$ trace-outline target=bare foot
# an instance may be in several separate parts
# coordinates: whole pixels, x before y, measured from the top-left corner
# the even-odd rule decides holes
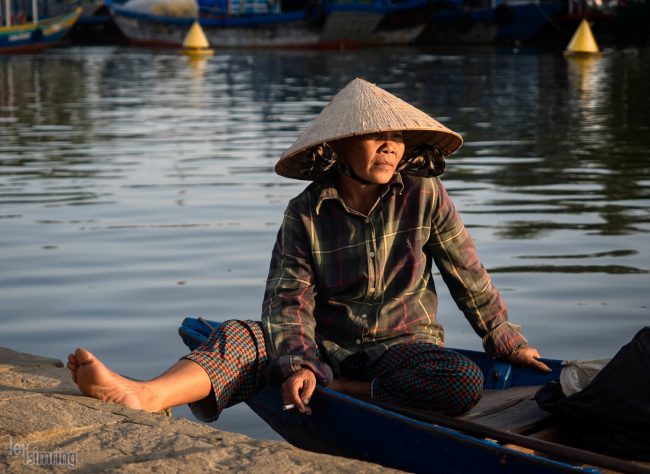
[[[79,387],[82,393],[90,397],[127,406],[136,409],[144,409],[150,411],[156,411],[150,405],[146,387],[143,383],[129,380],[110,370],[90,352],[84,349],[77,349],[74,354],[69,354],[67,366],[71,373],[72,379]]]

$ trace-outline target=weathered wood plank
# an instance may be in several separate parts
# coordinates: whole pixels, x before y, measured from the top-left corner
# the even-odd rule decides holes
[[[507,409],[471,420],[482,425],[506,431],[523,434],[540,429],[551,424],[553,418],[551,414],[539,408],[534,400],[524,400],[519,403]]]
[[[553,418],[551,414],[539,408],[533,397],[539,387],[535,386],[520,387],[504,390],[487,390],[483,398],[475,408],[460,418],[485,426],[515,433],[523,434],[533,432],[549,426]]]
[[[484,416],[502,411],[520,403],[523,401],[531,399],[540,387],[538,386],[526,386],[522,387],[515,387],[505,390],[485,390],[481,399],[475,407],[469,412],[459,418],[473,421]]]

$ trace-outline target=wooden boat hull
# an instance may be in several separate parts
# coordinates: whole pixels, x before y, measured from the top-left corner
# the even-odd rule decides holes
[[[81,8],[78,8],[67,14],[41,21],[36,24],[30,24],[18,25],[7,27],[0,27],[0,54],[24,53],[39,52],[57,43],[74,25],[78,19],[81,12]]]
[[[267,387],[247,403],[257,414],[285,439],[297,447],[312,451],[360,459],[409,472],[435,473],[485,473],[508,472],[544,473],[569,472],[597,472],[502,446],[498,443],[476,438],[451,429],[416,420],[319,386],[311,401],[312,415],[307,416],[279,410],[282,403],[279,390],[273,387]]]
[[[319,39],[319,42],[326,44],[334,44],[341,43],[350,45],[367,43],[373,32],[377,27],[384,16],[384,12],[379,10],[356,11],[343,9],[328,11]]]
[[[310,23],[303,12],[282,14],[269,14],[265,18],[251,17],[224,19],[199,19],[200,23],[209,42],[214,47],[291,47],[316,45],[320,39],[318,29]],[[110,10],[115,23],[132,44],[139,46],[180,48],[183,41],[194,19],[181,17],[173,18],[135,12],[117,5],[111,5]]]
[[[281,410],[282,401],[278,387],[267,386],[246,403],[277,432],[295,446],[309,450],[360,459],[411,472],[470,473],[476,472],[491,473],[511,472],[544,473],[569,472],[595,473],[602,471],[584,465],[584,461],[571,460],[570,451],[564,452],[562,458],[570,460],[560,461],[538,452],[518,449],[514,446],[497,442],[489,432],[483,436],[475,436],[471,430],[461,429],[477,425],[463,419],[439,417],[437,423],[425,421],[355,398],[319,386],[311,400],[312,415],[305,415]],[[459,350],[476,362],[484,373],[486,390],[492,393],[522,393],[528,407],[543,413],[542,417],[548,419],[550,415],[538,409],[530,397],[531,389],[559,377],[562,361],[544,359],[553,371],[548,374],[489,359],[483,352]],[[218,323],[187,317],[178,331],[186,344],[192,349],[203,341]],[[510,406],[514,397],[501,397],[500,403]],[[597,455],[575,449],[574,454]],[[446,419],[451,421],[446,425],[438,421]],[[555,445],[562,450],[571,448]]]
[[[101,0],[94,0],[91,2],[86,2],[82,4],[83,10],[78,20],[74,26],[70,31],[68,37],[73,43],[87,45],[94,44],[128,44],[127,39],[117,27],[110,15],[106,6]],[[125,3],[125,0],[116,0],[118,4]]]
[[[405,44],[411,42],[423,31],[425,19],[420,18],[419,24],[390,29],[379,28],[387,10],[370,6],[353,8],[343,4],[332,6],[322,11],[304,10],[285,13],[222,18],[199,17],[199,21],[210,44],[215,48],[294,48],[337,47],[367,44]],[[133,11],[118,5],[111,4],[110,9],[112,17],[119,28],[132,44],[140,46],[157,47],[181,47],[184,38],[194,19],[179,17],[166,17]]]

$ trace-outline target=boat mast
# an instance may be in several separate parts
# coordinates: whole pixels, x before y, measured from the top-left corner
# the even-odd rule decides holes
[[[32,0],[32,15],[33,23],[36,24],[38,23],[38,0]]]

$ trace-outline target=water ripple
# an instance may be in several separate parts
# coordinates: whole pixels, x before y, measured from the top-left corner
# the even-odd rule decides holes
[[[522,54],[492,48],[441,50],[410,48],[374,48],[351,51],[262,51],[223,53],[196,62],[174,52],[129,48],[55,48],[41,55],[0,58],[0,345],[61,358],[80,343],[97,349],[117,371],[146,378],[162,370],[185,352],[176,335],[178,320],[192,313],[222,320],[234,317],[258,319],[270,254],[287,202],[309,183],[279,177],[272,171],[279,156],[339,89],[354,77],[362,76],[409,101],[464,136],[465,144],[449,161],[443,181],[476,242],[482,260],[507,301],[512,319],[523,325],[526,336],[549,357],[593,358],[609,356],[650,319],[648,288],[650,213],[650,95],[647,91],[650,74],[650,49],[605,53],[596,61],[572,61],[555,52]],[[480,339],[473,334],[444,289],[440,291],[440,312],[449,345],[480,349]]]

